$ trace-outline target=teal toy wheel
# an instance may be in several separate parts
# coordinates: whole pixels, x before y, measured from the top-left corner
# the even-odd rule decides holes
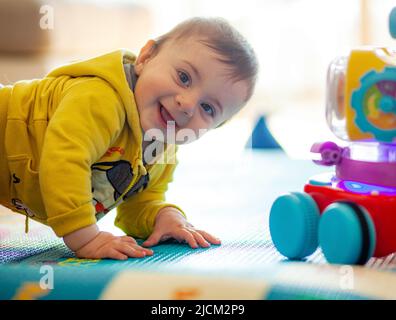
[[[280,253],[290,259],[301,259],[313,253],[318,246],[318,240],[317,236],[319,220],[320,216],[318,207],[312,197],[305,193],[295,192],[278,197],[274,202],[271,208],[269,222],[270,231],[272,240],[275,246]]]
[[[346,202],[337,202],[328,206],[323,213],[319,223],[319,243],[322,249],[324,255],[329,263],[340,264],[356,264],[363,265],[372,257],[375,247],[375,228],[371,218],[364,208],[354,203]]]
[[[388,23],[389,21],[389,31],[392,37],[392,38],[396,38],[396,7],[394,7],[391,11],[390,13]]]

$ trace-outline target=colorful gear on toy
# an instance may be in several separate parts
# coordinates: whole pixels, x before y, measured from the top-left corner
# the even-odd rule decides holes
[[[360,80],[361,84],[360,88],[353,92],[351,101],[351,105],[356,114],[355,122],[357,126],[362,132],[371,133],[377,140],[385,142],[391,142],[396,136],[396,68],[392,67],[385,67],[383,72],[377,72],[373,70],[365,74]]]

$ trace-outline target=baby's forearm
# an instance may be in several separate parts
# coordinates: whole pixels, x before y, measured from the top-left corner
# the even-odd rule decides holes
[[[99,232],[99,228],[96,224],[92,224],[92,225],[79,229],[73,232],[68,234],[63,237],[64,242],[71,250],[75,252],[81,248],[97,236]]]

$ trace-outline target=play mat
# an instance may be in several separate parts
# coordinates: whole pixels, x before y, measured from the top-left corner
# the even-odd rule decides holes
[[[268,229],[268,213],[273,200],[281,193],[301,190],[308,176],[324,171],[307,160],[291,160],[281,151],[254,151],[220,160],[201,156],[189,161],[181,161],[168,194],[168,199],[183,207],[193,224],[222,238],[222,245],[203,249],[191,249],[186,245],[170,241],[154,247],[154,255],[141,259],[130,259],[123,261],[77,259],[53,233],[50,229],[37,223],[30,222],[30,233],[24,234],[24,217],[3,210],[0,214],[0,299],[396,299],[396,257],[392,255],[379,259],[372,259],[364,266],[327,265],[319,249],[304,262],[288,261],[277,252],[272,244]],[[115,216],[112,212],[100,222],[101,228],[113,232],[112,220]]]

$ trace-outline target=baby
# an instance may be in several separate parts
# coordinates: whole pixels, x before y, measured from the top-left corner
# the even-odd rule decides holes
[[[187,243],[193,248],[220,244],[220,240],[204,230],[197,229],[187,221],[185,213],[177,206],[165,201],[165,193],[176,166],[175,153],[178,145],[197,139],[205,132],[224,123],[240,110],[251,97],[256,80],[258,65],[254,52],[243,37],[222,18],[193,18],[178,25],[171,31],[157,39],[148,41],[137,57],[124,49],[88,60],[76,62],[59,67],[42,79],[29,81],[20,81],[11,86],[3,86],[0,91],[0,204],[26,216],[26,230],[30,218],[50,226],[54,231],[79,258],[108,258],[124,260],[130,257],[142,257],[154,254],[150,247],[170,238]],[[116,226],[122,229],[128,236],[117,236],[98,230],[97,221],[113,208],[117,208]],[[133,238],[146,239],[140,247]]]

